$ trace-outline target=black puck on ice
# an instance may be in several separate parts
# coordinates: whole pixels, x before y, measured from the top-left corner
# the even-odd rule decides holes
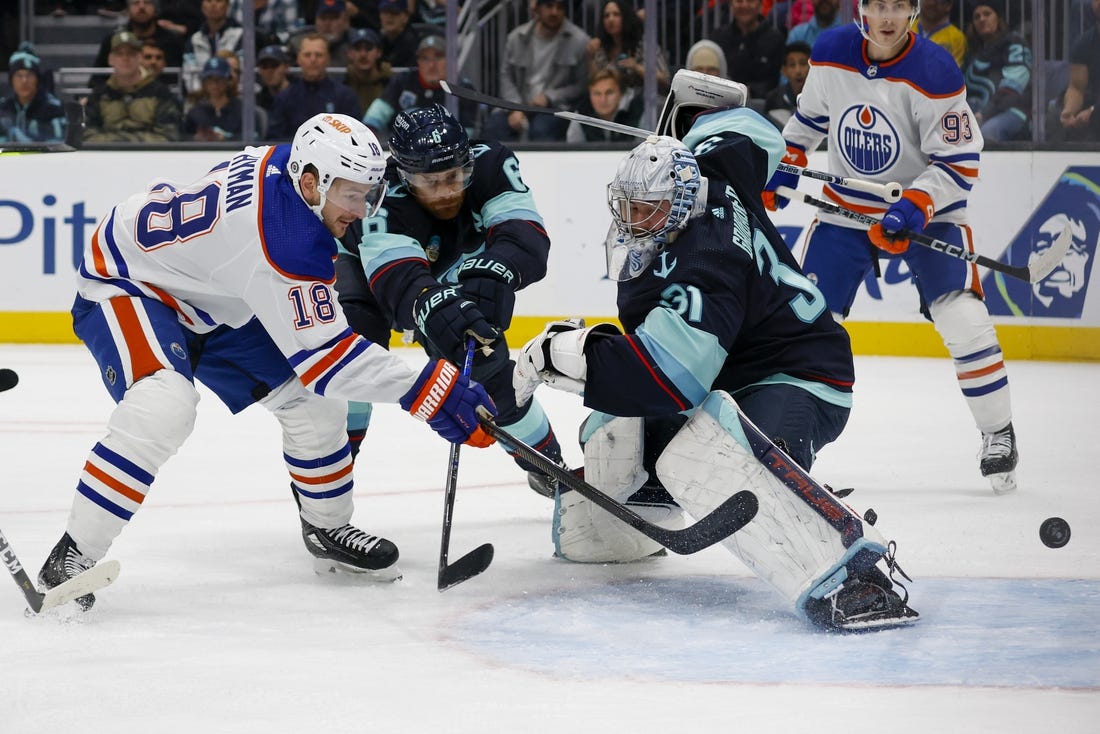
[[[1071,531],[1069,524],[1063,519],[1059,517],[1052,517],[1045,520],[1041,525],[1039,531],[1040,538],[1044,545],[1051,548],[1060,548],[1066,545],[1070,539]]]

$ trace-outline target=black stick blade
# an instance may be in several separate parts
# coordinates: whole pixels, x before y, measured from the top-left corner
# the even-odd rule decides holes
[[[490,565],[494,557],[494,548],[492,544],[486,543],[474,549],[451,564],[440,567],[437,582],[437,589],[441,592],[465,581],[485,571]]]

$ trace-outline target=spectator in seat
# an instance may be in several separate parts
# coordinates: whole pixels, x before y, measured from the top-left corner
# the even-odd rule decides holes
[[[781,129],[797,108],[797,99],[803,88],[810,69],[809,61],[812,50],[809,44],[797,41],[788,44],[785,48],[783,65],[781,69],[785,82],[770,93],[765,101],[765,110],[769,118]]]
[[[257,94],[257,104],[269,112],[273,109],[274,101],[278,94],[288,87],[290,83],[288,76],[290,65],[290,58],[286,51],[280,45],[271,45],[262,49],[257,56],[257,73],[260,79],[259,90]]]
[[[256,44],[256,49],[270,45],[287,43],[291,34],[302,25],[299,15],[299,3],[295,0],[231,0],[229,8],[229,16],[244,27],[244,11],[250,7],[253,13]]]
[[[565,3],[560,0],[535,0],[532,20],[508,33],[500,69],[500,96],[512,102],[558,109],[572,109],[579,104],[587,83],[587,59],[586,50],[589,38],[583,31],[565,17]],[[486,124],[485,137],[501,141],[514,141],[525,135],[532,141],[564,141],[567,122],[551,115],[541,114],[528,115],[520,111],[493,110]]]
[[[688,50],[685,62],[685,68],[697,72],[728,79],[728,69],[724,53],[718,45],[712,41],[704,39],[696,42]]]
[[[226,58],[215,56],[207,61],[201,72],[202,91],[200,99],[186,114],[183,127],[183,138],[206,142],[217,142],[240,139],[242,128],[242,105],[237,93],[232,70]]]
[[[229,0],[202,0],[203,23],[197,31],[189,37],[185,48],[183,66],[183,74],[185,90],[191,96],[197,95],[201,88],[200,72],[207,60],[216,55],[220,50],[229,50],[238,55],[242,52],[244,30],[236,21],[229,17],[228,10]]]
[[[293,81],[276,97],[270,118],[268,136],[272,141],[288,142],[302,123],[320,113],[340,113],[359,119],[362,115],[355,92],[346,85],[331,78],[328,73],[329,59],[328,44],[325,38],[317,33],[309,33],[301,39],[297,62],[301,70],[301,77]]]
[[[989,141],[1001,142],[1019,139],[1027,136],[1031,102],[1032,53],[1030,49],[1019,35],[1008,30],[1005,20],[1003,0],[977,0],[973,8],[971,25],[967,34],[969,57],[964,70],[968,103],[974,112],[984,138]]]
[[[960,68],[964,66],[968,50],[966,36],[959,28],[951,22],[950,15],[954,0],[922,0],[920,6],[920,12],[915,25],[915,30],[917,34],[930,40],[948,50],[956,61]]]
[[[622,78],[616,69],[609,67],[597,70],[589,80],[587,97],[578,108],[578,112],[593,117],[635,127],[639,125],[644,108],[644,97],[637,90],[629,88],[624,89]],[[596,142],[600,143],[621,142],[636,142],[635,136],[603,129],[592,125],[583,124],[577,121],[571,121],[566,131],[566,141],[570,143]]]
[[[399,112],[421,107],[429,107],[434,103],[446,103],[447,98],[440,85],[440,81],[447,79],[446,54],[446,39],[441,35],[427,35],[420,42],[417,52],[415,68],[395,73],[382,95],[373,101],[363,117],[363,121],[384,142],[388,141],[391,123]],[[478,120],[478,105],[468,100],[459,100],[459,118],[469,137],[475,137]],[[461,86],[473,88],[473,82],[464,77],[458,81]]]
[[[127,22],[120,30],[127,30],[140,40],[153,39],[163,49],[167,67],[181,67],[186,37],[176,30],[170,30],[177,26],[163,23],[158,13],[156,0],[127,0],[126,5]],[[108,57],[111,51],[111,43],[116,30],[102,40],[93,65],[100,68],[109,66]]]
[[[1060,115],[1060,121],[1069,138],[1100,141],[1100,114],[1095,113],[1095,104],[1100,98],[1100,0],[1091,0],[1091,8],[1095,21],[1094,25],[1079,38],[1070,51],[1070,79],[1066,90]]]
[[[355,91],[362,110],[368,110],[373,101],[381,95],[393,76],[392,66],[382,59],[381,37],[376,31],[366,28],[354,28],[348,34],[348,57],[345,83]]]
[[[180,106],[169,88],[151,75],[141,65],[142,41],[129,31],[120,31],[112,37],[108,59],[112,72],[109,78],[92,92],[86,104],[86,125],[84,141],[92,143],[111,142],[166,142],[178,139],[181,117]]]
[[[9,58],[8,71],[11,93],[0,97],[0,142],[28,143],[32,142],[59,143],[65,140],[67,129],[67,121],[62,103],[56,97],[45,90],[40,84],[41,64],[39,57],[26,50],[18,50]]]
[[[732,21],[714,32],[711,37],[724,51],[729,71],[729,78],[746,85],[752,98],[760,100],[761,106],[768,93],[779,84],[779,68],[782,62],[785,41],[784,34],[766,21],[762,13],[761,0],[730,0]]]
[[[607,0],[603,4],[596,36],[588,42],[586,50],[589,80],[600,70],[613,67],[620,75],[624,89],[639,90],[644,88],[646,62],[644,57],[643,36],[643,23],[629,0]],[[661,94],[667,93],[670,78],[668,64],[663,54],[659,52],[656,64],[658,87]]]
[[[411,67],[416,64],[416,57],[420,36],[410,24],[410,16],[406,0],[380,0],[377,4],[383,47],[383,59],[391,64],[393,68]]]
[[[813,16],[808,20],[794,26],[788,33],[786,40],[788,44],[799,42],[812,46],[822,31],[838,26],[841,22],[838,11],[840,0],[813,0]]]

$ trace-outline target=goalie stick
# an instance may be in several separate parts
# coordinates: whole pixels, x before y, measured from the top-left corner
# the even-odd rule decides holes
[[[1049,248],[1027,266],[1014,266],[970,251],[962,247],[922,234],[904,230],[899,233],[901,237],[949,256],[964,260],[1033,284],[1038,283],[1047,277],[1062,261],[1072,242],[1072,231],[1068,223]],[[785,186],[780,186],[775,190],[778,195],[809,204],[829,213],[839,215],[869,227],[881,223],[879,219],[838,205]]]
[[[441,86],[447,93],[460,98],[498,108],[521,111],[527,114],[549,114],[556,117],[630,136],[645,139],[655,132],[574,112],[512,102],[505,99],[489,95],[467,88],[455,86],[446,81],[440,81]],[[787,172],[829,183],[840,185],[848,188],[881,197],[888,203],[894,203],[900,200],[903,189],[900,184],[892,182],[885,184],[848,178],[826,172],[803,168],[780,162],[776,170]]]
[[[100,563],[44,593],[39,592],[30,579],[5,536],[0,531],[0,556],[16,584],[20,587],[31,610],[36,614],[41,613],[60,605],[94,592],[111,584],[118,577],[120,566],[118,562],[113,560]]]
[[[445,494],[437,584],[437,590],[441,592],[475,576],[486,570],[492,562],[494,555],[494,547],[490,543],[485,543],[464,555],[452,564],[448,564],[449,547],[453,512],[456,496],[460,443],[454,443],[451,447],[449,461],[449,470]],[[475,342],[474,337],[468,337],[466,353],[462,371],[463,376],[469,377],[472,364]]]
[[[755,517],[758,507],[757,497],[748,490],[739,491],[694,524],[680,530],[671,530],[652,523],[577,476],[561,467],[540,452],[509,434],[490,420],[481,417],[480,422],[485,431],[503,445],[507,445],[519,456],[570,489],[577,492],[631,527],[677,554],[686,555],[700,551],[728,537],[742,528]]]

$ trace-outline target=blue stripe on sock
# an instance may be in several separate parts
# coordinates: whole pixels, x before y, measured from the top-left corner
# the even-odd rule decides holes
[[[141,468],[121,455],[105,447],[99,442],[93,447],[92,452],[139,482],[146,486],[151,485],[155,477],[150,473]]]
[[[133,513],[108,500],[104,497],[96,492],[83,482],[78,482],[77,492],[85,497],[100,507],[125,521],[129,521],[132,517]]]
[[[996,381],[979,387],[971,388],[962,388],[963,395],[967,397],[978,397],[986,395],[1007,386],[1008,382],[1007,376]]]
[[[294,483],[295,489],[302,495],[311,499],[319,500],[322,499],[327,499],[340,496],[350,491],[353,487],[353,482],[349,482],[335,489],[319,493],[307,491],[298,483]]]

